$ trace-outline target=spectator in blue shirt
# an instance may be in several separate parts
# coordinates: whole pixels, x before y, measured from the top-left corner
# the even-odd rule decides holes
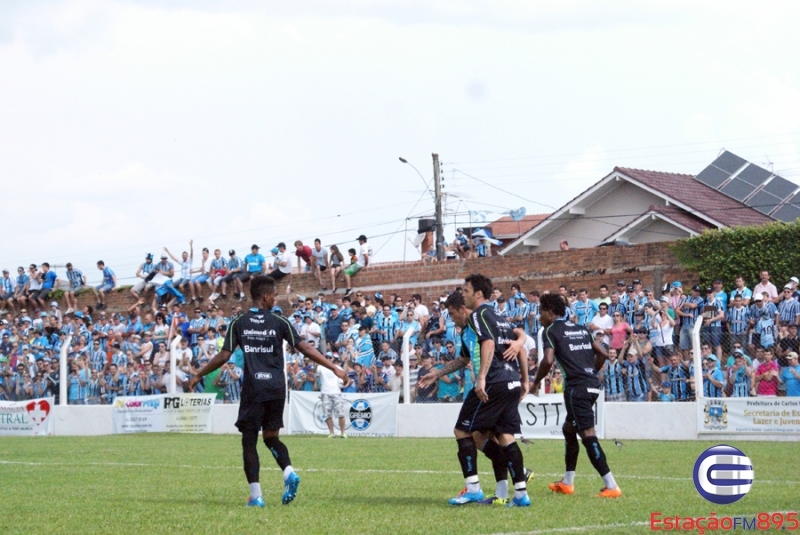
[[[14,290],[14,282],[10,277],[9,271],[7,269],[3,269],[2,274],[2,279],[0,279],[0,301],[7,304],[9,309],[13,311],[14,309],[14,299],[15,295]],[[0,307],[3,306],[1,303]]]
[[[251,253],[244,257],[244,261],[245,267],[244,272],[240,279],[242,283],[247,282],[254,276],[266,273],[267,268],[267,264],[264,256],[259,253],[260,249],[258,245],[254,244],[251,247]],[[240,301],[244,301],[246,298],[243,292],[240,297]]]
[[[93,290],[98,301],[97,306],[98,309],[103,309],[107,308],[105,302],[105,296],[116,287],[116,277],[113,271],[108,267],[106,267],[104,261],[101,260],[97,262],[97,268],[102,271],[103,279],[100,285],[93,288]]]
[[[580,325],[588,325],[599,311],[598,305],[595,301],[588,299],[588,292],[586,288],[581,288],[578,293],[578,300],[573,303],[571,307],[572,311],[572,321]]]
[[[793,289],[791,283],[784,286],[777,305],[779,316],[779,326],[786,326],[792,323],[796,324],[800,322],[800,304],[797,299],[793,296]]]
[[[715,311],[712,317],[703,319],[703,341],[711,345],[717,355],[718,361],[722,359],[722,328],[721,321],[725,319],[725,306],[716,296],[715,290],[711,287],[706,287],[706,299],[701,306],[706,307],[714,307]]]
[[[688,357],[688,352],[692,344],[691,337],[693,328],[699,314],[700,314],[703,300],[700,294],[701,289],[699,285],[694,285],[691,290],[691,295],[683,297],[676,310],[677,316],[681,318],[681,323],[679,347],[684,356],[685,361]]]
[[[798,364],[798,354],[794,352],[790,352],[787,356],[787,358],[789,365],[781,370],[779,381],[785,384],[786,388],[786,396],[796,397],[800,396],[800,364]]]
[[[747,307],[751,304],[752,294],[752,290],[746,287],[744,282],[744,278],[742,275],[738,275],[735,280],[736,287],[730,292],[730,297],[728,303],[730,307],[734,302],[734,298],[737,293],[741,295],[743,305]]]
[[[41,282],[41,290],[38,295],[37,300],[41,310],[47,310],[47,301],[50,294],[53,290],[57,288],[57,276],[55,272],[50,269],[49,263],[45,262],[41,266],[40,280]]]
[[[80,270],[74,269],[72,263],[67,263],[66,266],[67,271],[66,273],[69,283],[69,287],[64,293],[67,306],[67,313],[73,312],[77,308],[76,293],[80,291],[86,284],[86,278]]]
[[[724,374],[717,366],[718,358],[710,353],[704,356],[704,366],[703,379],[704,397],[717,398],[723,397],[723,392],[725,380]]]

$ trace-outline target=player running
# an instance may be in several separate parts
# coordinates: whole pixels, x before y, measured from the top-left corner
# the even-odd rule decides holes
[[[204,366],[197,373],[185,386],[191,392],[202,377],[217,369],[228,361],[235,349],[242,348],[244,355],[244,374],[239,411],[236,426],[242,434],[244,469],[250,489],[250,496],[246,506],[264,506],[259,480],[260,465],[257,449],[259,430],[263,432],[264,442],[283,471],[284,482],[283,505],[295,500],[300,479],[292,467],[287,447],[279,439],[279,432],[283,425],[283,415],[286,393],[286,380],[284,372],[283,340],[324,368],[330,369],[335,375],[346,383],[348,379],[345,371],[336,367],[312,346],[303,341],[287,319],[271,312],[275,303],[276,292],[275,279],[260,274],[251,280],[250,291],[254,307],[233,321],[228,328],[221,351]]]
[[[513,436],[520,433],[521,420],[517,406],[528,390],[527,361],[521,368],[516,360],[505,361],[503,355],[511,346],[513,340],[512,327],[507,321],[498,318],[486,299],[492,292],[492,281],[479,273],[466,277],[463,295],[454,292],[445,304],[455,322],[464,326],[462,334],[462,354],[434,374],[429,374],[420,379],[418,384],[425,387],[440,377],[467,365],[471,359],[478,371],[475,387],[469,392],[462,406],[454,431],[458,446],[458,456],[466,484],[466,491],[448,501],[452,505],[462,505],[470,503],[505,503],[509,507],[522,507],[531,505],[526,488],[527,476],[521,451]],[[478,443],[486,456],[492,460],[498,485],[496,496],[486,499],[479,482],[477,464]],[[506,503],[507,485],[504,467],[509,470],[514,484],[514,497]],[[518,348],[508,353],[519,356]],[[496,440],[488,439],[493,432]]]
[[[567,412],[565,422],[562,428],[566,444],[565,459],[566,471],[562,480],[548,485],[553,492],[573,495],[575,470],[580,449],[577,438],[579,434],[592,464],[606,484],[597,497],[619,498],[622,494],[607,464],[606,458],[595,434],[593,406],[600,392],[598,373],[607,358],[606,351],[592,336],[586,327],[577,325],[564,319],[566,305],[561,296],[549,294],[540,299],[540,319],[544,327],[543,340],[544,355],[533,383],[532,393],[537,396],[539,386],[552,367],[555,359],[563,370],[564,380],[564,401]]]

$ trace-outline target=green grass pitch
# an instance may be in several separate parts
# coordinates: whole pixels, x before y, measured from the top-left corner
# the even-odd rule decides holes
[[[800,481],[796,443],[762,442],[732,442],[753,460],[755,473],[753,488],[745,498],[730,506],[715,506],[701,498],[693,486],[691,471],[698,454],[716,442],[673,442],[629,441],[620,449],[609,440],[601,441],[624,496],[616,501],[593,498],[602,485],[583,450],[578,464],[575,496],[553,495],[546,487],[563,471],[563,441],[543,440],[522,447],[526,465],[537,473],[529,492],[533,506],[525,510],[475,506],[451,507],[446,503],[463,485],[452,439],[329,439],[321,437],[284,437],[302,481],[296,501],[287,506],[281,505],[282,482],[280,473],[262,442],[259,448],[265,509],[244,507],[248,491],[242,468],[240,438],[235,435],[144,434],[95,437],[0,438],[0,532],[5,534],[72,533],[88,534],[325,533],[370,534],[616,533],[649,533],[648,518],[652,510],[674,515],[726,515],[798,510]],[[495,489],[489,461],[480,456],[481,484],[488,495]]]

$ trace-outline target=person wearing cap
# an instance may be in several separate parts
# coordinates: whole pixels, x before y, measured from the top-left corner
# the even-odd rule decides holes
[[[770,273],[766,270],[762,270],[760,273],[760,282],[754,287],[753,292],[754,295],[761,294],[766,292],[770,301],[776,303],[779,297],[778,290],[774,284],[770,282]]]
[[[728,391],[731,397],[750,397],[752,382],[753,370],[750,364],[745,358],[744,352],[740,348],[734,350],[733,359],[733,363],[728,366],[727,372],[727,379]]]
[[[717,365],[719,361],[717,357],[710,352],[711,348],[705,343],[702,350],[703,354],[703,383],[704,397],[711,398],[719,398],[723,397],[725,378],[724,374]]]
[[[260,254],[260,247],[256,244],[251,245],[251,253],[244,257],[245,270],[240,279],[242,283],[250,281],[251,278],[257,275],[265,274],[267,270],[267,265],[266,260],[263,255]],[[240,301],[244,301],[246,298],[243,292],[240,297]]]
[[[764,293],[755,293],[753,298],[754,304],[749,311],[749,327],[752,331],[750,351],[751,354],[755,353],[755,347],[760,347],[765,348],[774,346],[776,326],[779,319],[777,307],[769,299],[765,291]]]
[[[227,288],[227,284],[232,282],[234,287],[234,292],[233,296],[234,300],[240,300],[240,295],[242,298],[243,287],[241,279],[243,272],[244,264],[232,248],[229,252],[229,258],[227,262],[227,268],[225,276],[221,279],[221,296],[224,300],[227,296],[226,292]]]
[[[640,310],[644,303],[637,296],[633,285],[626,286],[626,292],[620,296],[620,303],[625,306],[625,313],[626,321],[631,325],[635,324],[635,313]]]
[[[702,338],[704,342],[710,344],[713,348],[718,360],[722,360],[722,326],[721,321],[725,319],[725,306],[718,298],[716,293],[713,287],[706,287],[706,298],[703,304],[703,321]],[[713,308],[715,312],[705,312],[706,308]]]
[[[798,361],[798,353],[794,351],[787,353],[788,365],[782,369],[779,376],[779,380],[785,387],[786,397],[800,397],[800,364]]]
[[[137,283],[133,285],[129,291],[132,296],[136,299],[139,305],[143,305],[145,302],[142,297],[142,293],[150,289],[154,288],[155,285],[151,282],[155,266],[153,262],[153,255],[149,252],[145,258],[144,262],[139,266],[136,273],[136,277],[140,279]]]
[[[750,306],[753,293],[745,284],[744,276],[738,274],[735,279],[735,287],[729,294],[728,306],[733,307],[734,298],[737,293],[741,295],[743,304],[746,306]]]
[[[791,323],[800,323],[800,304],[793,294],[793,288],[791,284],[786,284],[783,289],[779,298],[777,305],[779,316],[779,326],[786,326]]]
[[[454,250],[460,258],[468,258],[470,255],[469,245],[469,241],[467,237],[464,232],[464,228],[457,228],[456,234],[454,238],[453,245]]]
[[[681,325],[679,343],[679,348],[684,356],[685,361],[688,357],[688,352],[691,347],[692,341],[691,342],[692,330],[696,321],[700,314],[704,300],[700,295],[702,288],[698,285],[694,285],[691,290],[691,294],[683,297],[675,311],[677,316],[681,318]]]

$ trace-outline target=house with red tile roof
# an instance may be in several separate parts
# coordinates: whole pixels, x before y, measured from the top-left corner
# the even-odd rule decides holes
[[[800,210],[800,187],[726,151],[696,177],[692,175],[616,167],[611,173],[526,231],[511,240],[505,240],[499,251],[500,255],[559,250],[561,240],[567,240],[571,248],[582,248],[615,243],[637,244],[675,240],[697,235],[706,230],[740,226],[758,225],[788,219],[781,214],[795,214],[795,209]]]

